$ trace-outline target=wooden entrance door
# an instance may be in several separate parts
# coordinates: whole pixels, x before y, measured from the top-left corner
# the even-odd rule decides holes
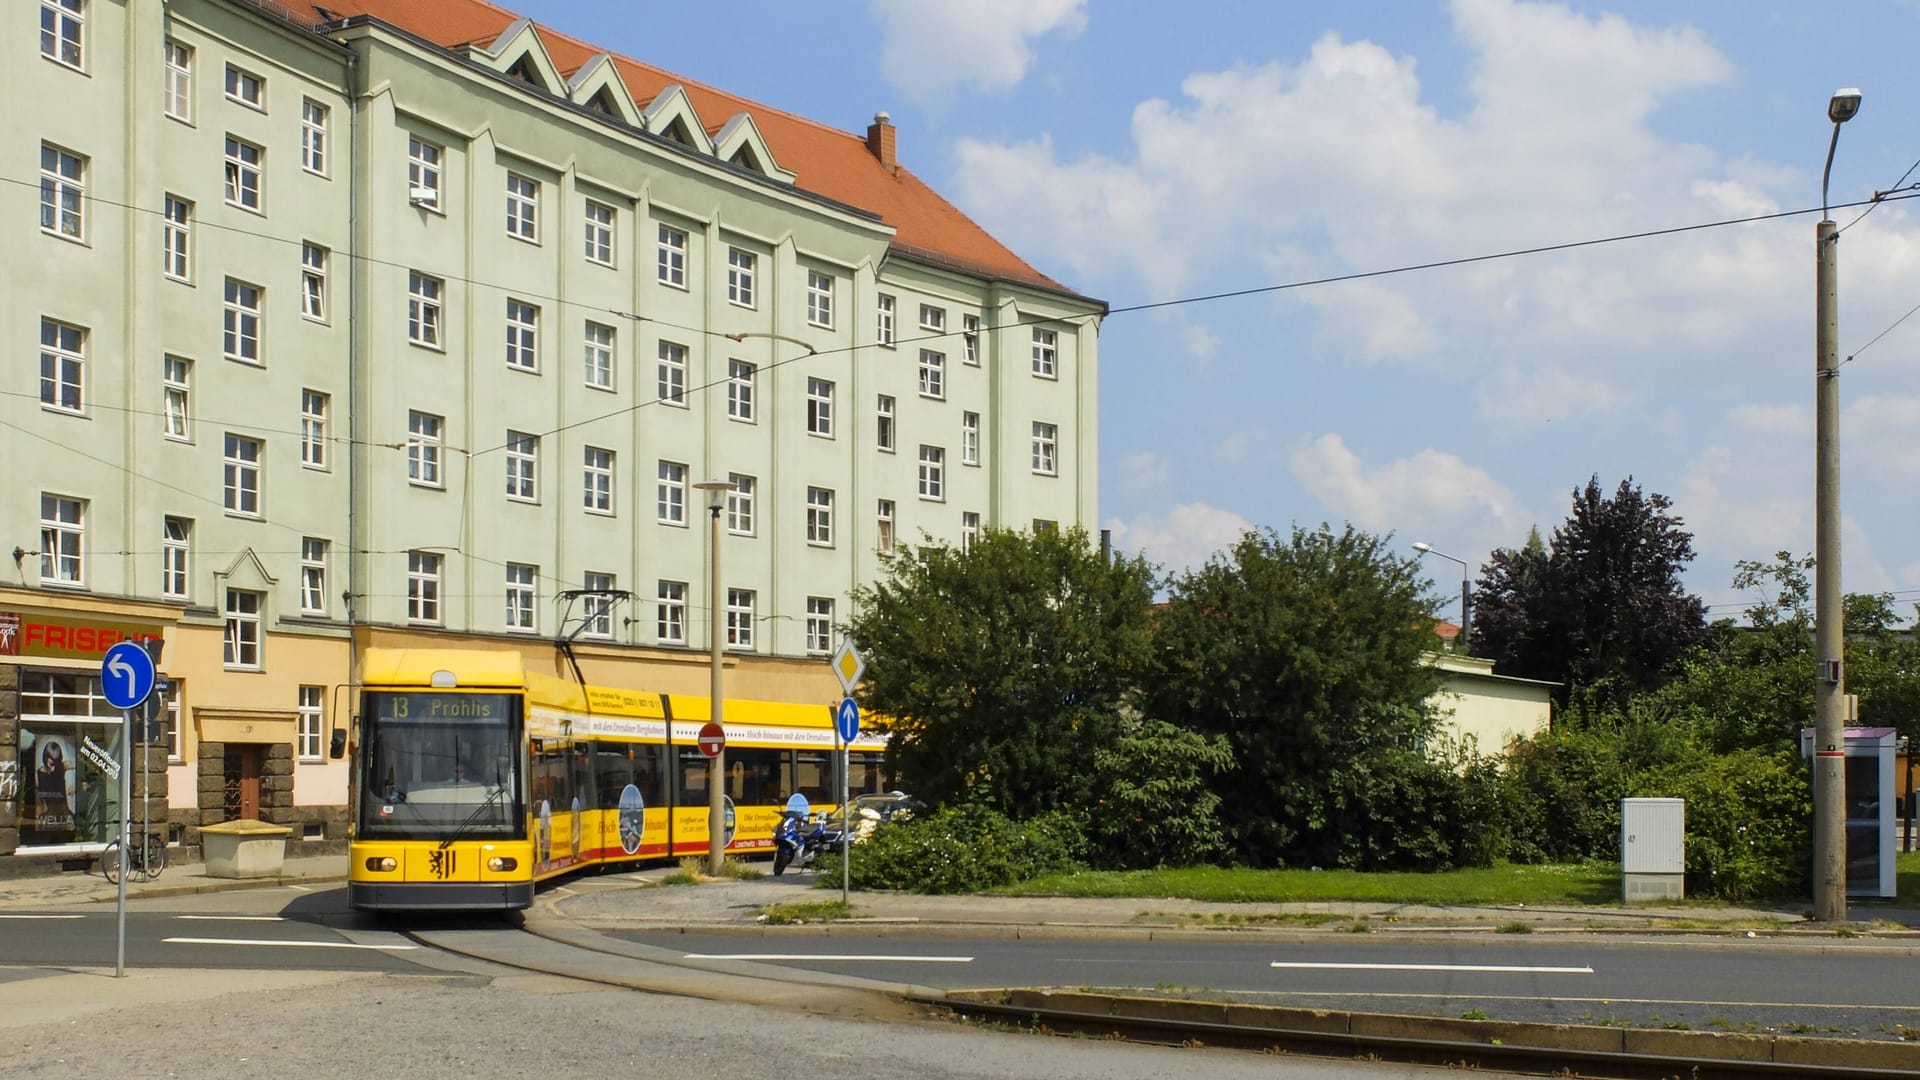
[[[246,744],[229,744],[225,749],[223,768],[224,790],[224,812],[227,820],[261,819],[261,780],[262,746]]]

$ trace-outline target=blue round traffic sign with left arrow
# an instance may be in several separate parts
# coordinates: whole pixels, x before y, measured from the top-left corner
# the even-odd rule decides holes
[[[132,709],[142,704],[152,691],[156,680],[156,671],[153,660],[145,648],[136,642],[122,641],[110,647],[103,658],[101,673],[103,693],[111,706],[121,709]]]

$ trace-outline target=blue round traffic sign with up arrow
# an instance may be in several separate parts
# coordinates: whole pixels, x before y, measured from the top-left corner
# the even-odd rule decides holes
[[[156,680],[156,672],[153,660],[144,647],[135,642],[123,641],[110,647],[103,658],[101,676],[103,693],[111,706],[121,709],[132,709],[142,704],[152,691]]]
[[[852,743],[859,733],[859,709],[853,697],[844,697],[836,711],[836,727],[843,743]]]

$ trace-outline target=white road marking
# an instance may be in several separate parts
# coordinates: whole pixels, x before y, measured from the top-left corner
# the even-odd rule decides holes
[[[75,914],[0,914],[0,919],[25,920],[68,920],[85,918],[85,915]]]
[[[185,914],[176,916],[176,919],[202,921],[243,921],[276,922],[285,921],[284,917],[276,916],[207,915],[198,914]]]
[[[1270,964],[1272,968],[1330,970],[1459,972],[1558,974],[1594,974],[1592,967],[1501,965],[1469,965],[1447,964],[1333,962],[1295,962],[1277,961]]]
[[[163,943],[213,945],[264,946],[359,949],[390,951],[404,951],[413,950],[419,947],[409,944],[386,945],[328,941],[206,938],[191,937],[172,937],[163,939]]]
[[[685,959],[775,961],[825,961],[838,962],[861,961],[939,963],[969,963],[974,959],[970,956],[941,956],[862,954],[801,954],[740,953],[736,954],[685,954]]]

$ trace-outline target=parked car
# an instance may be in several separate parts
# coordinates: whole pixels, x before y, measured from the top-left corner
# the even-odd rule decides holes
[[[850,804],[853,823],[852,842],[857,843],[871,836],[876,829],[886,824],[908,820],[917,812],[925,809],[923,802],[898,790],[890,792],[854,796]],[[841,831],[845,828],[843,815],[836,810],[823,821],[825,845],[830,848],[839,846]]]

